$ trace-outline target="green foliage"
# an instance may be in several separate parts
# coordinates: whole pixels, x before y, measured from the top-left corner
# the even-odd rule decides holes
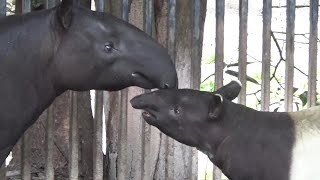
[[[200,90],[205,91],[213,92],[215,88],[215,84],[213,80],[209,79],[208,80],[202,83],[201,82],[200,89]]]
[[[215,54],[210,55],[208,58],[203,59],[202,62],[204,64],[211,64],[215,62]]]

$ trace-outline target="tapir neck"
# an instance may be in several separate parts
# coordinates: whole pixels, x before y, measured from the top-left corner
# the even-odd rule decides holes
[[[287,112],[260,112],[242,105],[236,104],[229,101],[224,101],[221,117],[207,132],[211,133],[206,144],[203,147],[207,146],[205,150],[212,162],[221,169],[228,177],[233,178],[242,176],[247,177],[242,173],[246,172],[246,168],[254,170],[255,168],[266,169],[263,167],[256,167],[253,165],[260,165],[259,162],[266,162],[262,165],[273,170],[272,166],[276,166],[289,168],[291,156],[291,150],[295,141],[294,137],[295,131],[294,124]],[[243,164],[244,170],[240,168],[239,164]],[[281,177],[288,176],[284,172]],[[251,178],[255,180],[260,178]],[[273,178],[277,180],[282,178]],[[271,159],[267,157],[269,157],[274,157]]]
[[[16,129],[14,133],[17,137],[38,118],[38,117],[52,102],[61,92],[55,87],[51,62],[53,58],[54,52],[58,42],[56,29],[54,29],[55,9],[48,11],[41,11],[34,13],[21,16],[13,16],[1,19],[0,20],[0,82],[1,86],[0,93],[0,107],[2,107],[2,111],[0,114],[0,126],[9,129]],[[3,142],[1,145],[5,146],[13,142]],[[0,132],[5,137],[7,134]]]
[[[58,45],[59,41],[57,34],[57,29],[54,29],[55,25],[55,9],[48,11],[41,11],[24,15],[8,17],[0,20],[1,27],[0,32],[0,57],[0,71],[3,76],[14,77],[17,83],[24,81],[28,81],[38,93],[43,102],[42,104],[48,104],[54,97],[60,93],[55,88],[51,64],[55,50]]]

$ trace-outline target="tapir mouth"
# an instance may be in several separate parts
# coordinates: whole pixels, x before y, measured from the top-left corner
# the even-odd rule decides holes
[[[142,116],[144,119],[145,120],[149,123],[157,120],[157,118],[155,114],[152,110],[146,109],[144,109],[142,113]]]
[[[145,95],[139,95],[130,100],[130,102],[133,108],[142,110],[142,117],[149,123],[151,123],[157,120],[157,115],[156,117],[157,112],[159,112],[157,107],[151,104],[146,103],[143,101],[141,101],[140,97]]]
[[[133,77],[133,82],[134,80],[135,85],[146,89],[152,89],[156,87],[157,87],[147,76],[142,73],[138,72],[134,72],[130,75]]]

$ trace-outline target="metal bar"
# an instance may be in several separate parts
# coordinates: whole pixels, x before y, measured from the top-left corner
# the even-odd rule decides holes
[[[103,161],[102,142],[102,137],[103,117],[103,91],[96,91],[95,102],[95,106],[94,125],[94,141],[93,146],[94,144],[93,151],[93,179],[96,180],[102,180],[103,178]]]
[[[316,104],[316,91],[317,71],[317,54],[318,50],[317,46],[318,28],[318,13],[319,1],[317,0],[310,0],[310,27],[309,48],[309,66],[308,87],[308,107],[315,106]]]
[[[287,0],[287,16],[286,37],[286,58],[285,79],[285,110],[288,111],[292,111],[293,104],[293,87],[294,67],[294,44],[295,14],[295,7],[296,1],[294,0]]]
[[[47,110],[46,129],[46,150],[45,148],[46,156],[46,166],[45,170],[46,176],[46,180],[54,180],[54,171],[53,158],[53,154],[54,136],[53,130],[54,128],[54,117],[53,119],[54,111],[54,105],[51,105]]]
[[[200,87],[200,78],[199,74],[202,74],[200,73],[201,61],[200,51],[201,46],[200,41],[200,18],[201,6],[201,2],[198,0],[193,0],[192,3],[192,47],[191,74],[192,81],[191,82],[191,88],[199,89]]]
[[[95,0],[96,11],[100,12],[104,12],[105,2],[104,0]]]
[[[263,47],[262,54],[262,72],[261,97],[261,109],[265,111],[269,111],[270,99],[270,73],[271,57],[270,53],[271,49],[271,26],[272,10],[271,5],[272,7],[272,0],[263,0],[263,38],[262,49]]]
[[[69,151],[69,178],[73,180],[77,180],[78,179],[79,169],[78,159],[79,157],[79,141],[77,116],[78,116],[78,109],[77,92],[71,91],[70,90],[71,110],[70,121],[69,128],[70,126],[69,133],[69,142],[70,146]]]
[[[144,30],[148,35],[152,35],[153,22],[154,8],[154,0],[144,0]]]
[[[30,155],[30,136],[27,129],[24,134],[22,138],[21,149],[21,176],[23,180],[30,180],[31,178],[31,174]],[[22,0],[22,13],[27,13],[31,11],[31,0]]]
[[[224,60],[224,23],[225,5],[225,1],[223,0],[216,0],[216,31],[215,50],[216,59],[215,64],[215,89],[217,89],[223,86],[223,80]],[[216,180],[221,180],[222,173],[221,172],[218,168],[214,166],[213,169],[213,179]]]
[[[248,32],[247,32],[248,12],[248,0],[240,0],[239,3],[239,16],[240,20],[239,29],[239,79],[242,84],[242,88],[240,93],[238,101],[242,104],[246,105],[246,84],[247,64],[247,38]]]
[[[7,1],[5,0],[0,0],[0,18],[2,16],[6,16],[6,5]]]
[[[216,56],[215,69],[215,87],[216,89],[222,87],[223,85],[223,79],[224,59],[224,23],[225,5],[225,1],[223,0],[216,0],[216,43],[215,52]]]
[[[176,0],[168,0],[168,25],[167,29],[168,27],[167,33],[168,31],[168,39],[167,46],[168,52],[171,57],[172,61],[175,62],[175,57],[176,33]]]

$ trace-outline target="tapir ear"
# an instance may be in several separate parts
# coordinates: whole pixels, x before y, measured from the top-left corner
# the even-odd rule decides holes
[[[233,80],[235,81],[232,81],[228,84],[220,88],[213,93],[215,93],[220,94],[225,98],[231,101],[235,99],[239,94],[241,90],[242,85],[240,81],[236,80]]]
[[[218,119],[222,111],[222,108],[223,96],[219,94],[214,94],[212,100],[210,101],[209,108],[209,115],[208,115],[210,120],[214,120]]]
[[[61,4],[60,4],[57,12],[58,18],[62,26],[66,29],[70,27],[72,19],[72,11],[74,4],[74,0],[62,0]]]

